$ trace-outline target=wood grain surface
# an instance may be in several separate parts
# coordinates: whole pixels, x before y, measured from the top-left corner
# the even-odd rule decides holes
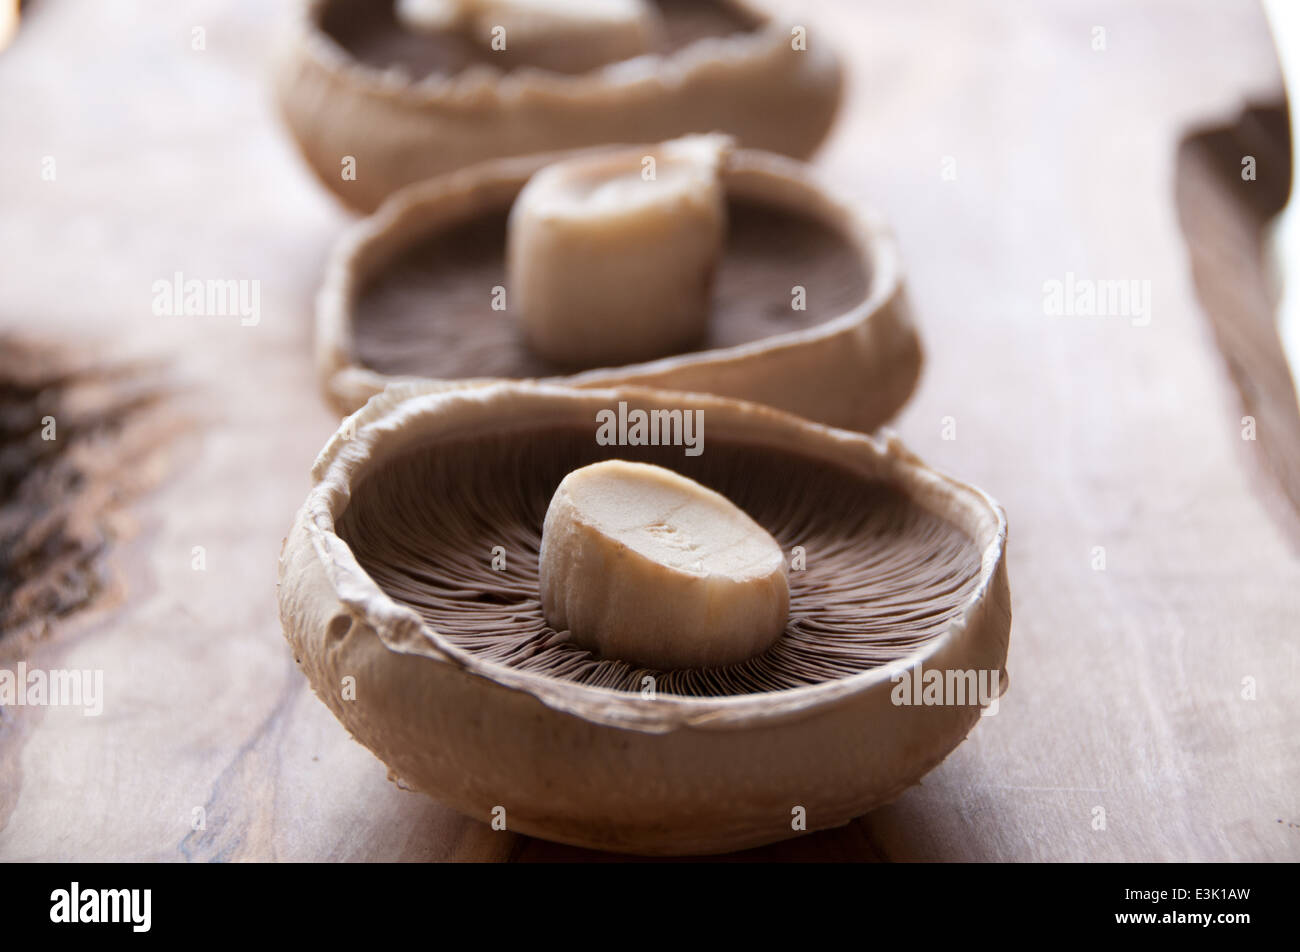
[[[1173,198],[1177,145],[1191,126],[1230,121],[1247,101],[1277,99],[1282,85],[1262,12],[1246,0],[1012,0],[809,3],[810,42],[836,43],[849,61],[851,89],[838,128],[817,161],[831,181],[882,210],[896,227],[928,358],[921,388],[896,425],[920,456],[996,495],[1009,513],[1013,620],[1009,694],[948,760],[897,801],[856,822],[738,858],[865,860],[1300,860],[1300,554],[1281,524],[1261,457],[1276,431],[1243,441],[1238,396],[1195,288]],[[253,2],[38,2],[0,64],[0,281],[0,326],[112,361],[152,360],[168,370],[186,432],[168,435],[167,475],[127,507],[106,557],[114,592],[23,646],[0,637],[0,665],[103,670],[105,711],[97,718],[66,708],[8,707],[0,715],[0,859],[322,860],[607,859],[497,831],[388,783],[383,765],[346,735],[297,671],[279,631],[274,583],[279,545],[306,490],[308,466],[336,423],[319,397],[311,360],[312,301],[327,250],[350,219],[309,176],[280,125],[267,89],[276,5]],[[155,316],[151,285],[180,271],[189,277],[260,280],[262,318]],[[1043,283],[1067,278],[1150,281],[1150,320],[1047,315]],[[1106,50],[1094,51],[1094,27],[1105,28]]]
[[[1258,446],[1267,479],[1277,491],[1263,490],[1280,522],[1300,545],[1300,409],[1279,330],[1278,279],[1267,246],[1270,227],[1290,196],[1291,184],[1289,123],[1284,101],[1249,107],[1231,120],[1192,131],[1179,147],[1176,176],[1176,200],[1198,294],[1214,329],[1216,343],[1238,391],[1244,423],[1270,435]]]

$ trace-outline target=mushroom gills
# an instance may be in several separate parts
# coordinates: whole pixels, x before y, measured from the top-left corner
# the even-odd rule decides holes
[[[639,694],[650,675],[659,694],[713,697],[757,694],[823,683],[898,661],[945,632],[974,592],[981,566],[979,549],[961,529],[917,504],[897,487],[800,454],[714,437],[701,457],[684,456],[678,446],[596,446],[589,428],[539,427],[527,432],[489,433],[442,443],[436,453],[415,451],[393,460],[354,489],[338,533],[381,589],[458,647],[490,661],[568,681]],[[545,514],[560,482],[573,469],[611,457],[668,467],[733,501],[791,554],[788,621],[780,637],[762,654],[730,665],[664,669],[594,654],[548,624],[541,604],[539,570]],[[502,554],[494,569],[492,552]]]
[[[519,332],[505,266],[507,216],[503,211],[445,227],[414,241],[365,281],[356,302],[353,329],[356,360],[360,366],[385,375],[449,379],[491,377],[518,379],[562,374],[566,367],[539,354]],[[793,212],[747,200],[727,200],[728,245],[715,274],[710,318],[705,337],[687,352],[759,342],[774,334],[805,331],[841,316],[860,303],[869,291],[871,276],[850,243],[829,226]],[[494,310],[493,298],[483,290],[500,287],[506,293],[504,310]],[[802,307],[792,308],[792,288],[803,289]]]
[[[790,600],[782,550],[768,533],[726,498],[667,468],[610,459],[574,470],[559,484],[545,517],[539,561],[540,598],[547,621],[558,630],[569,630],[573,642],[602,656],[662,669],[717,666],[742,661],[762,653],[783,633]]]

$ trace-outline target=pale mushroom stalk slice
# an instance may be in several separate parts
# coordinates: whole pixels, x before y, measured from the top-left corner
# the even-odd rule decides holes
[[[396,15],[399,23],[412,32],[435,33],[461,29],[487,49],[509,54],[511,59],[542,67],[577,72],[641,55],[657,48],[663,37],[663,26],[657,8],[644,0],[397,0]]]
[[[686,350],[704,338],[708,324],[713,275],[726,241],[726,196],[719,172],[734,143],[724,135],[689,136],[653,147],[579,156],[542,168],[523,188],[511,209],[507,237],[507,286],[512,293],[529,346],[545,358],[569,367],[604,366],[650,360]]]
[[[398,23],[412,32],[433,33],[457,29],[465,22],[473,6],[473,0],[395,0],[394,11]]]
[[[763,528],[723,496],[676,472],[648,464],[609,459],[570,472],[557,489],[545,517],[539,561],[540,598],[547,621],[558,630],[569,630],[572,642],[599,654],[662,670],[732,664],[760,654],[779,638],[787,623],[789,594],[783,554],[778,544]]]

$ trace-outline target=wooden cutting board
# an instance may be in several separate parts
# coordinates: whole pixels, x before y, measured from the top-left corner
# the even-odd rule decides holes
[[[1264,464],[1277,430],[1242,439],[1242,404],[1194,286],[1175,204],[1176,149],[1189,126],[1232,119],[1247,100],[1277,99],[1281,83],[1264,18],[1252,3],[1209,0],[843,3],[816,3],[808,13],[810,42],[836,43],[851,66],[851,91],[838,129],[818,160],[830,180],[881,209],[896,226],[929,358],[922,386],[896,426],[923,458],[992,492],[1008,509],[1014,615],[1008,696],[945,763],[893,804],[843,828],[741,856],[753,858],[939,860],[1227,860],[1300,858],[1300,557],[1288,521],[1296,516]],[[335,424],[318,395],[311,359],[313,298],[327,249],[349,221],[298,161],[267,92],[273,4],[39,1],[1,63],[0,326],[111,366],[142,360],[124,377],[170,393],[127,429],[79,430],[80,452],[114,488],[83,501],[61,585],[88,562],[108,568],[89,607],[0,639],[0,665],[103,670],[104,712],[96,718],[65,708],[7,707],[0,718],[0,859],[397,860],[603,858],[491,829],[396,787],[311,694],[280,636],[275,597],[276,558],[314,457]],[[175,275],[260,280],[260,321],[156,315],[152,286]],[[1146,316],[1051,316],[1046,281],[1150,281]],[[39,387],[20,403],[32,414],[55,404],[73,417],[110,404],[118,381],[69,396]],[[1276,181],[1278,156],[1258,169]]]

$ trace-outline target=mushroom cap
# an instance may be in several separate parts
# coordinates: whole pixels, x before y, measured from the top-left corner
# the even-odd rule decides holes
[[[1004,673],[1010,626],[1005,513],[988,495],[927,468],[897,442],[829,428],[763,407],[723,398],[633,388],[588,390],[501,382],[475,389],[443,392],[426,384],[395,386],[348,419],[316,460],[311,491],[281,551],[279,601],[285,635],[317,694],[353,734],[387,764],[393,777],[485,822],[504,806],[508,829],[579,846],[652,854],[714,853],[756,846],[795,835],[791,811],[803,807],[808,831],[836,827],[895,797],[945,757],[979,720],[980,708],[971,704],[897,705],[892,698],[900,675],[914,669]],[[536,551],[546,502],[566,469],[610,457],[644,457],[697,476],[727,494],[784,544],[807,539],[807,570],[791,572],[791,625],[763,657],[728,669],[648,673],[617,661],[594,660],[537,624]],[[704,412],[706,452],[692,459],[675,447],[598,446],[592,437],[597,412],[620,404]],[[492,570],[489,551],[500,543],[509,561],[505,573]],[[354,677],[355,699],[345,699],[341,686]]]
[[[714,323],[735,322],[735,342],[642,363],[567,374],[543,364],[529,366],[526,378],[585,388],[631,385],[714,394],[763,403],[829,425],[870,432],[890,419],[910,397],[920,375],[922,352],[905,291],[897,244],[889,227],[871,209],[836,196],[808,165],[770,153],[743,149],[731,153],[720,171],[729,201],[777,219],[767,228],[788,244],[790,225],[801,222],[816,232],[797,238],[798,256],[779,272],[804,286],[811,300],[844,300],[844,310],[796,318],[787,284],[774,289],[781,302],[742,303],[729,315],[715,314]],[[342,236],[332,253],[317,301],[316,364],[326,398],[340,413],[351,413],[390,384],[428,380],[443,390],[478,385],[508,374],[462,376],[460,368],[489,353],[497,365],[508,357],[516,330],[509,314],[491,314],[489,301],[493,278],[473,289],[475,305],[466,309],[465,292],[452,292],[444,311],[429,318],[440,330],[427,333],[439,345],[422,347],[455,372],[388,373],[365,365],[359,353],[359,303],[377,278],[422,242],[467,223],[499,217],[503,255],[505,214],[533,173],[575,152],[491,161],[404,189]],[[845,246],[864,291],[836,272],[816,282],[817,235]],[[392,349],[406,362],[420,346],[418,325],[402,328]],[[728,243],[765,233],[734,217]],[[717,295],[728,291],[725,252]],[[791,257],[784,243],[768,256]]]
[[[645,55],[575,74],[523,67],[506,72],[482,62],[453,74],[414,78],[401,70],[364,64],[322,27],[330,10],[348,7],[344,0],[300,0],[290,30],[282,41],[275,76],[280,109],[303,155],[322,183],[350,206],[368,212],[399,187],[492,158],[526,155],[607,143],[657,141],[693,132],[728,131],[750,146],[807,158],[830,130],[841,97],[842,71],[837,57],[819,35],[809,39],[804,50],[793,49],[791,25],[775,19],[749,0],[733,0],[721,5],[755,27],[729,36],[703,36],[668,52]],[[356,159],[357,175],[348,181],[340,175],[340,160],[349,155]],[[367,0],[372,16],[385,16]]]

